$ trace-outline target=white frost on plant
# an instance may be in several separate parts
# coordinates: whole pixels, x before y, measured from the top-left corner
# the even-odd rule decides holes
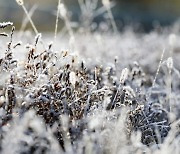
[[[171,47],[175,47],[174,46],[176,43],[177,38],[175,34],[174,35],[173,33],[169,35],[169,44]]]
[[[171,57],[170,56],[167,60],[167,67],[171,70],[173,67],[173,58]]]
[[[130,96],[132,98],[136,97],[136,95],[133,89],[129,86],[124,86],[123,89],[124,90],[127,92],[128,96]]]
[[[120,79],[120,83],[123,84],[128,77],[128,72],[130,71],[126,68],[124,68],[121,73]]]
[[[60,3],[59,7],[59,11],[60,15],[64,18],[66,18],[67,14],[67,11],[63,3]]]
[[[0,23],[0,28],[4,28],[10,25],[12,26],[14,24],[11,22],[4,22]]]
[[[102,0],[102,4],[107,7],[111,6],[110,5],[110,1],[108,0]]]
[[[17,4],[19,5],[23,5],[24,3],[24,1],[22,0],[16,0]]]
[[[75,72],[70,72],[69,76],[69,80],[71,84],[75,87],[76,81],[76,76]]]

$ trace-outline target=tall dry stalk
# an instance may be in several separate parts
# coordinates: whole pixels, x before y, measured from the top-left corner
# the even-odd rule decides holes
[[[59,13],[60,9],[59,11],[60,7],[61,0],[59,0],[58,3],[57,10],[56,19],[55,30],[54,37],[54,41],[56,41],[57,33],[58,25],[59,17]]]

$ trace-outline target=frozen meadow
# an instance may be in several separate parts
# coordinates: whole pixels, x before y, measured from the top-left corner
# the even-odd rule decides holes
[[[33,22],[22,0],[16,0],[25,12],[26,18],[23,23],[25,27],[27,21],[31,23],[33,31],[24,30],[16,31],[12,22],[0,22],[0,29],[0,142],[0,153],[8,154],[55,153],[80,154],[95,153],[114,154],[118,153],[129,154],[133,153],[158,154],[162,153],[167,154],[171,153],[176,154],[180,153],[180,77],[180,47],[179,43],[180,39],[180,23],[177,22],[168,27],[159,27],[148,33],[139,33],[134,31],[133,27],[126,27],[122,32],[118,31],[111,10],[111,3],[107,0],[102,0],[102,7],[99,12],[107,15],[107,20],[97,26],[93,21],[93,17],[92,12],[98,12],[97,1],[93,0],[87,4],[80,0],[79,1],[82,11],[89,11],[90,16],[86,17],[88,22],[76,23],[72,23],[68,14],[69,11],[60,0],[58,6],[54,33],[40,33],[40,29]],[[64,27],[60,32],[58,29],[58,23],[60,19],[64,23]]]

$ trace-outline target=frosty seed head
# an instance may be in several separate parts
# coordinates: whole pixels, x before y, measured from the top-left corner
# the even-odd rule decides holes
[[[41,38],[41,33],[38,33],[35,38],[35,45],[36,47],[38,42]]]
[[[110,5],[110,1],[108,0],[102,0],[102,4],[107,7],[108,6]]]
[[[129,86],[124,86],[123,89],[123,91],[125,91],[127,95],[131,98],[137,97],[136,96],[136,94],[133,89]]]
[[[71,84],[75,87],[76,80],[76,76],[75,72],[70,72],[69,76],[69,80]]]
[[[17,4],[19,5],[23,5],[24,3],[24,1],[22,0],[16,0]]]
[[[126,68],[125,67],[122,71],[120,78],[120,82],[122,85],[125,81],[127,79],[129,70]]]
[[[62,17],[65,18],[67,14],[67,11],[63,3],[62,2],[59,6],[59,12]]]
[[[175,45],[176,41],[176,35],[174,34],[170,34],[169,37],[169,45],[173,47]]]
[[[167,60],[167,67],[170,69],[174,68],[173,67],[173,61],[172,57],[169,57]]]

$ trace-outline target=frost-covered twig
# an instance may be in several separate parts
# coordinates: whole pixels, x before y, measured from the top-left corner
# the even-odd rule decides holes
[[[14,24],[11,22],[4,22],[0,23],[0,28],[3,29],[9,26],[12,26]]]

